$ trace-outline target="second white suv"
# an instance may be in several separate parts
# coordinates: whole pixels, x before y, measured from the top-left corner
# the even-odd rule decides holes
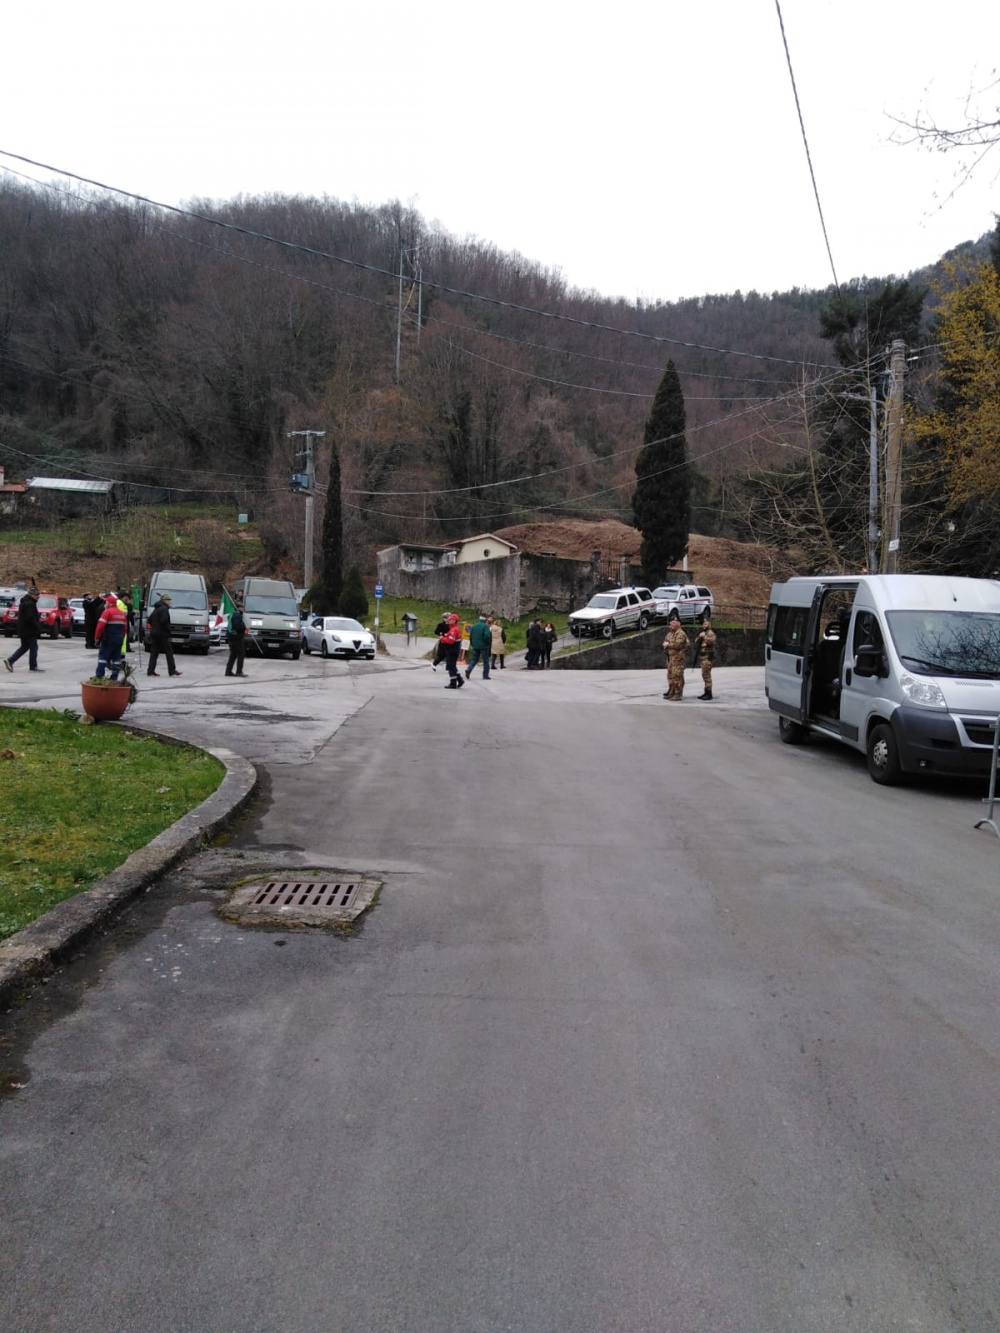
[[[570,633],[576,637],[599,636],[609,639],[622,630],[634,628],[645,630],[655,614],[655,605],[651,592],[646,588],[633,586],[616,588],[595,594],[585,607],[571,613],[569,620]]]
[[[695,620],[701,617],[706,610],[712,611],[714,604],[714,598],[708,587],[692,585],[664,585],[654,589],[652,595],[655,605],[655,619],[666,619],[675,608],[682,620]]]

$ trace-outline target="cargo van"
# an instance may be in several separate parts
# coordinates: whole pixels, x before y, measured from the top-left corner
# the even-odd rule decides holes
[[[765,645],[765,690],[771,710],[778,714],[780,737],[795,745],[812,733],[836,739],[866,754],[869,774],[877,783],[892,784],[907,774],[971,775],[990,772],[994,732],[1000,712],[1000,581],[917,575],[799,577],[772,586]]]
[[[162,596],[170,596],[171,643],[174,648],[187,648],[206,655],[209,650],[209,605],[206,581],[202,575],[183,571],[163,570],[151,575],[146,593],[144,621]],[[144,641],[147,649],[151,646],[148,631],[144,629]]]
[[[241,596],[248,641],[263,655],[283,655],[289,652],[294,661],[299,658],[302,644],[300,615],[293,584],[287,581],[250,576],[237,580],[228,591],[233,597]]]

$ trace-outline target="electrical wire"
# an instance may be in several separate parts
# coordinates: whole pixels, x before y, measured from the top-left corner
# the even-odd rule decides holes
[[[166,204],[136,193],[0,148],[0,155],[80,182],[143,204],[299,253],[303,253],[396,281],[399,275],[392,271],[288,240],[175,205]],[[657,345],[676,346],[772,363],[800,366],[800,362],[794,359],[719,347],[633,330],[629,330],[552,311],[548,311],[438,283],[425,279],[423,285],[445,294],[492,305],[499,308],[625,337],[632,337]]]

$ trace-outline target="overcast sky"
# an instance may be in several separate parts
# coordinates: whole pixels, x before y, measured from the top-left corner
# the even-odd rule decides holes
[[[165,203],[271,192],[322,195],[374,205],[398,198],[453,235],[472,235],[558,271],[572,285],[630,299],[669,300],[708,293],[827,286],[832,275],[803,144],[774,0],[623,0],[600,5],[560,0],[348,4],[301,0],[265,7],[205,0],[141,6],[113,0],[6,6],[0,91],[0,147]],[[840,279],[907,272],[992,229],[1000,203],[1000,151],[951,197],[959,159],[892,144],[892,116],[911,117],[928,107],[941,124],[962,121],[967,94],[994,81],[1000,58],[1000,5],[988,0],[782,0],[782,11],[834,264]],[[47,180],[43,173],[1,156],[0,165]],[[981,105],[997,107],[996,87]]]

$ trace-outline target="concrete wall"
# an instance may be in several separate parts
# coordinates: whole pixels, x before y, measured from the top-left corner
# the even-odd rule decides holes
[[[391,561],[379,562],[379,576],[387,596],[434,601],[472,608],[499,615],[506,620],[520,619],[519,556],[484,560],[419,573],[408,573],[392,566]]]
[[[522,613],[547,610],[568,612],[583,606],[589,598],[598,579],[593,562],[568,559],[552,556],[522,553],[520,557],[520,585]]]
[[[575,670],[607,670],[664,669],[666,658],[662,646],[666,628],[662,622],[642,633],[627,633],[609,642],[601,641],[596,644],[585,639],[582,651],[574,645],[568,652],[552,657],[552,668]],[[715,665],[722,666],[764,665],[764,630],[716,628],[717,639]],[[688,631],[693,646],[695,633]]]

